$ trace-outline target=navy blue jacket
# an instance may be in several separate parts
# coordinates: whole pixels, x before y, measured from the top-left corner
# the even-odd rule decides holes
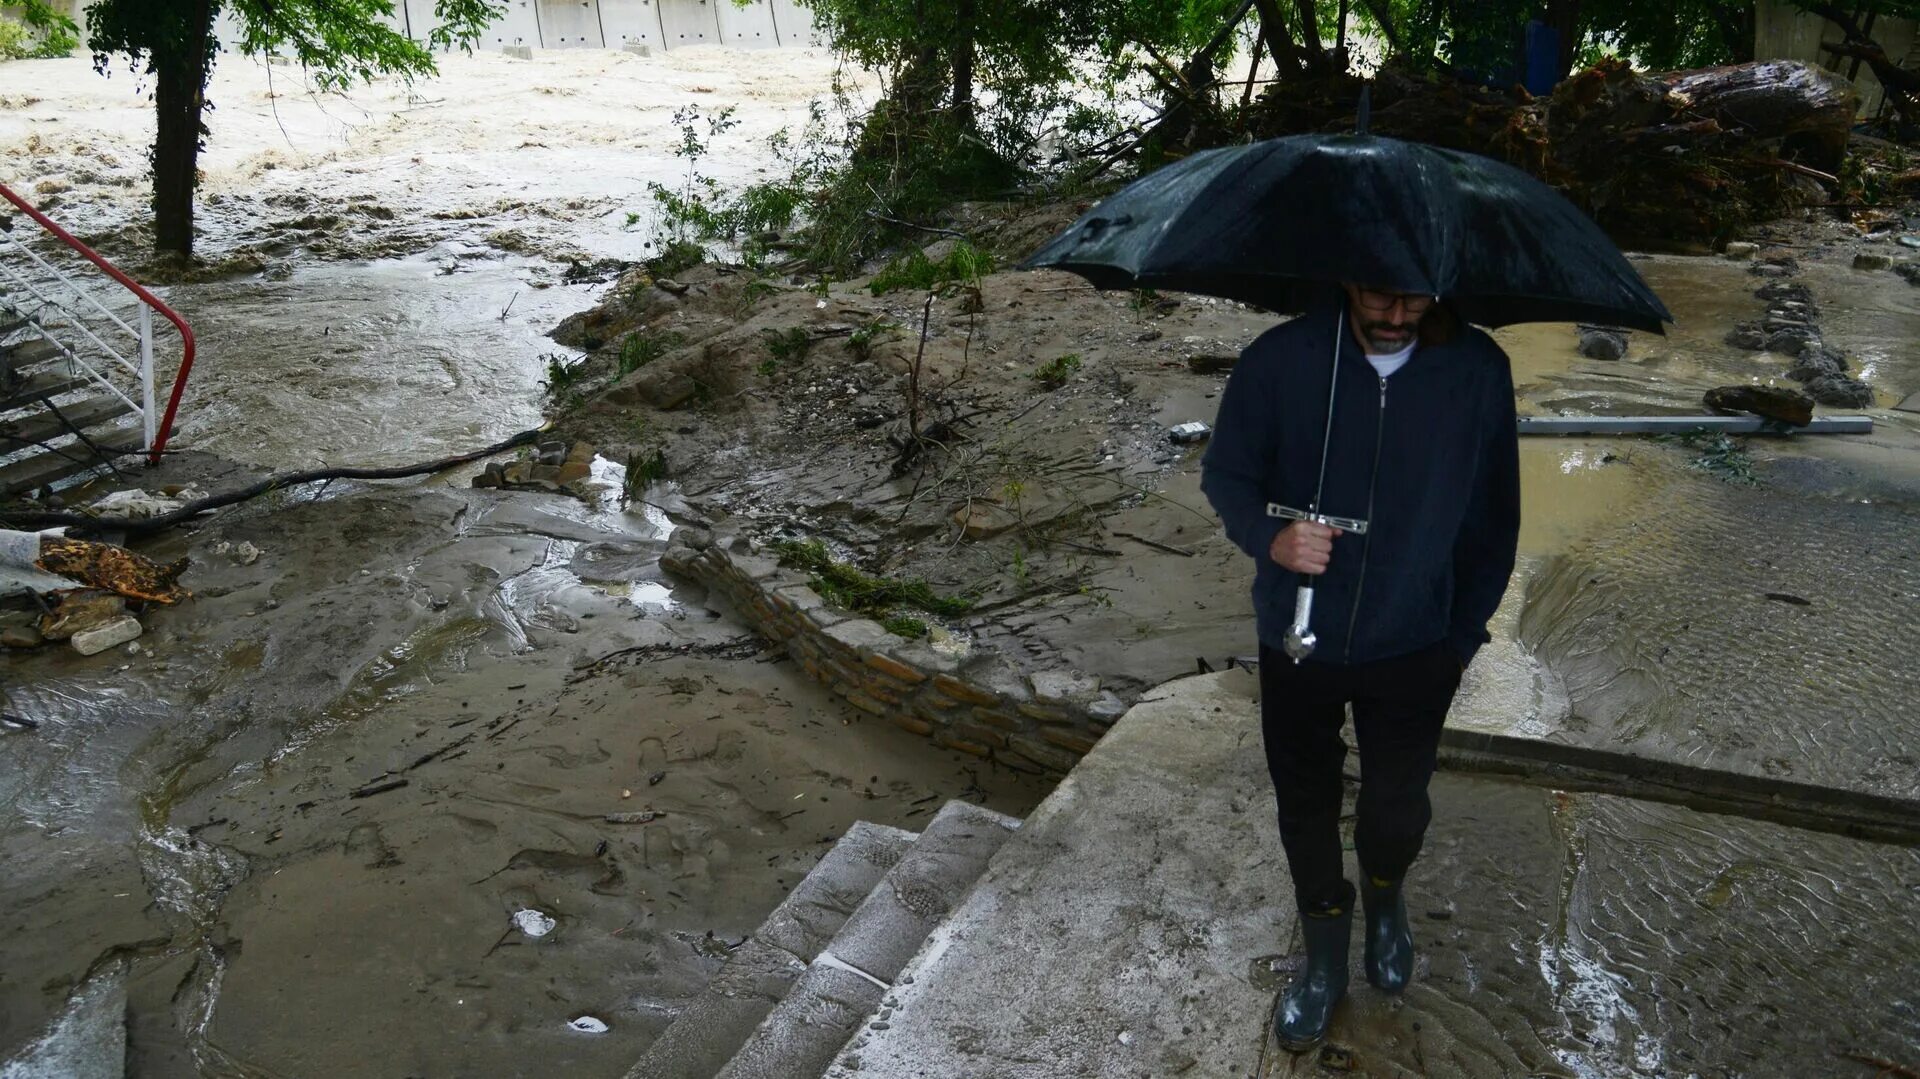
[[[1298,576],[1270,560],[1269,544],[1288,521],[1266,515],[1269,501],[1304,509],[1313,501],[1327,419],[1327,395],[1337,326],[1339,384],[1321,513],[1370,520],[1369,533],[1335,538],[1327,572],[1317,579],[1312,628],[1319,642],[1313,659],[1338,664],[1361,663],[1403,655],[1445,641],[1465,665],[1489,638],[1486,626],[1499,604],[1515,563],[1520,499],[1515,401],[1508,357],[1482,330],[1464,327],[1446,345],[1422,345],[1390,378],[1382,379],[1368,362],[1339,307],[1327,306],[1266,332],[1245,349],[1227,384],[1203,467],[1202,488],[1221,518],[1229,537],[1258,562],[1253,595],[1260,641],[1278,650],[1292,620]]]

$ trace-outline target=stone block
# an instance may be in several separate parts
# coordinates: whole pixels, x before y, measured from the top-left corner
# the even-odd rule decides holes
[[[860,690],[854,690],[844,694],[848,703],[861,710],[871,714],[883,716],[888,715],[891,711],[885,703]]]
[[[903,703],[905,696],[898,684],[881,676],[871,676],[863,682],[864,691],[870,696],[890,705],[899,705]]]
[[[142,627],[138,620],[130,615],[122,615],[116,619],[75,632],[69,640],[73,648],[82,655],[90,656],[131,641],[142,635]]]
[[[999,702],[998,695],[948,675],[936,675],[933,680],[933,685],[936,690],[957,701],[981,705],[991,705]]]
[[[890,721],[896,726],[922,736],[931,734],[934,729],[934,725],[926,720],[903,714],[896,713],[889,716]]]
[[[803,612],[810,612],[825,606],[825,601],[813,589],[803,584],[789,584],[777,588],[773,593],[774,597],[784,603],[788,609]]]
[[[1727,243],[1722,251],[1726,258],[1734,260],[1750,260],[1758,250],[1758,244],[1750,242],[1737,241]]]
[[[532,47],[527,45],[504,45],[501,51],[507,57],[522,60],[532,60],[533,56]]]
[[[1884,254],[1863,252],[1855,255],[1852,265],[1855,270],[1878,271],[1890,269],[1893,265],[1892,257]]]
[[[1027,703],[1022,703],[1016,706],[1019,714],[1044,723],[1077,725],[1079,717],[1068,711],[1056,707]]]
[[[922,672],[890,656],[880,652],[866,652],[863,658],[868,666],[890,677],[908,685],[916,685],[926,680],[927,676]]]
[[[1073,670],[1052,670],[1033,673],[1029,680],[1035,698],[1042,702],[1053,703],[1078,701],[1093,698],[1100,691],[1100,679],[1096,676]]]
[[[729,557],[733,571],[743,579],[756,582],[772,578],[780,572],[780,566],[777,560],[771,557],[754,554],[735,554]]]
[[[1013,713],[997,708],[975,707],[970,712],[975,721],[1000,730],[1011,731],[1022,730],[1028,725]]]
[[[1091,751],[1096,744],[1095,740],[1082,733],[1059,728],[1050,728],[1042,731],[1040,736],[1047,742],[1082,756]]]
[[[1003,748],[1009,745],[1009,739],[1005,733],[978,724],[962,721],[957,721],[951,725],[950,730],[955,737],[993,747]]]
[[[958,737],[947,731],[939,731],[933,737],[933,741],[942,747],[956,750],[984,758],[991,756],[991,748],[981,743]]]
[[[859,655],[864,652],[882,647],[895,638],[875,622],[867,619],[850,619],[824,629],[823,636],[830,645]]]
[[[1053,773],[1063,774],[1069,771],[1078,763],[1079,755],[1049,744],[1037,737],[1025,736],[1015,736],[1010,739],[1010,748]]]

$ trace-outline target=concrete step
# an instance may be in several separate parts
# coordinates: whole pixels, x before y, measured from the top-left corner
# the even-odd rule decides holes
[[[55,483],[94,468],[104,468],[103,462],[82,444],[72,442],[60,447],[60,453],[43,452],[0,467],[0,500],[24,496],[48,484]]]
[[[49,398],[94,384],[92,379],[83,373],[69,373],[63,370],[41,370],[16,383],[0,382],[0,415]]]
[[[895,867],[915,843],[915,833],[862,821],[853,825],[765,921],[734,953],[702,994],[685,1007],[628,1074],[628,1079],[712,1079],[788,992],[791,986],[891,868]]]
[[[136,411],[133,407],[117,395],[104,393],[93,397],[59,406],[59,414],[43,405],[32,413],[0,420],[0,453],[6,453],[49,441],[71,432],[73,427],[85,430]]]
[[[965,898],[993,856],[1021,824],[1017,819],[956,800],[943,807],[905,856],[874,889],[715,1079],[819,1079],[838,1051],[880,1005],[891,984],[936,926]]]
[[[0,347],[0,370],[17,371],[59,356],[61,351],[50,342],[36,337]]]
[[[1278,950],[1294,907],[1271,811],[1271,786],[1260,747],[1253,674],[1236,670],[1164,684],[1133,708],[1032,812],[961,903],[933,932],[886,996],[886,1007],[842,1047],[823,1075],[829,1079],[975,1079],[983,1076],[1246,1077],[1259,1054],[1272,992],[1248,980],[1249,959]],[[1302,1057],[1304,1075],[1316,1058]]]

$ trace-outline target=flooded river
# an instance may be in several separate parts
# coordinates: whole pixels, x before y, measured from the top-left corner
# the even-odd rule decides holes
[[[6,658],[9,707],[42,723],[35,733],[0,733],[0,908],[8,914],[0,994],[0,1077],[61,1074],[124,1028],[134,1075],[619,1074],[837,835],[858,818],[914,828],[951,796],[1024,815],[1045,786],[946,751],[843,706],[690,590],[663,581],[654,560],[672,526],[656,510],[466,490],[462,472],[416,482],[282,492],[155,543],[154,557],[191,556],[194,602],[153,618],[138,645],[83,662],[53,652]],[[259,268],[166,287],[200,334],[202,356],[177,439],[185,447],[263,468],[404,463],[470,449],[540,422],[552,324],[595,302],[603,285],[567,283],[568,261],[646,255],[644,182],[685,180],[670,113],[686,103],[739,106],[742,125],[700,169],[733,183],[769,166],[764,137],[802,122],[832,70],[824,55],[688,49],[652,61],[614,53],[448,59],[446,80],[322,99],[266,86],[266,70],[229,59],[216,77],[202,255]],[[1802,445],[1759,452],[1806,458],[1803,500],[1772,518],[1795,550],[1833,548],[1834,562],[1778,567],[1781,593],[1836,586],[1879,632],[1837,639],[1818,608],[1790,623],[1765,598],[1729,621],[1769,664],[1808,655],[1808,689],[1786,709],[1756,698],[1751,672],[1703,661],[1649,680],[1581,680],[1578,662],[1609,642],[1554,637],[1571,625],[1632,625],[1633,667],[1662,666],[1646,649],[1704,647],[1659,637],[1748,587],[1730,557],[1761,508],[1741,489],[1677,485],[1635,445],[1595,438],[1529,442],[1524,448],[1527,564],[1540,580],[1601,567],[1641,587],[1579,592],[1594,611],[1553,620],[1527,640],[1564,663],[1585,721],[1617,725],[1620,742],[1771,771],[1786,759],[1818,781],[1913,795],[1913,602],[1920,584],[1886,517],[1843,505],[1841,471],[1875,453],[1914,476],[1915,417],[1880,408],[1886,441],[1842,452]],[[1727,326],[1762,313],[1741,263],[1660,257],[1637,263],[1683,321],[1666,341],[1638,336],[1622,363],[1581,360],[1566,326],[1503,331],[1527,412],[1692,412],[1706,387],[1779,372],[1785,361],[1721,346]],[[119,251],[135,250],[144,121],[123,74],[103,83],[78,61],[0,65],[0,148],[63,201],[56,215]],[[1593,994],[1566,914],[1540,940],[1512,942],[1618,1051],[1619,1067],[1568,1066],[1575,1075],[1648,1075],[1725,1050],[1725,1032],[1639,991],[1631,1015]],[[1920,289],[1817,265],[1807,271],[1830,341],[1857,356],[1883,407],[1920,388]],[[1662,920],[1631,941],[1586,949],[1617,967],[1699,943],[1688,919]],[[1610,801],[1577,827],[1630,846],[1635,829],[1672,829],[1664,817]],[[1713,881],[1697,902],[1774,880],[1750,853],[1715,878],[1713,846],[1685,869]],[[1859,701],[1857,722],[1800,730],[1795,716],[1831,712],[1835,694]],[[1912,904],[1912,852],[1880,852],[1898,902]],[[1854,954],[1802,979],[1848,1000]],[[1861,892],[1878,869],[1838,866],[1817,886]],[[557,920],[551,936],[528,938],[510,919],[531,908]],[[614,1027],[597,1039],[565,1026],[585,1013]],[[1650,869],[1582,887],[1640,890]],[[1774,920],[1755,931],[1773,948],[1792,933]],[[1607,895],[1581,894],[1578,915],[1611,909]],[[644,826],[607,821],[637,809],[661,814]]]

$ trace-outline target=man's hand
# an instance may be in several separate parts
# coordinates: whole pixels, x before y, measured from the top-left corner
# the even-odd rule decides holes
[[[1340,529],[1308,521],[1296,521],[1278,533],[1271,544],[1269,554],[1274,562],[1293,572],[1315,575],[1323,574],[1328,568],[1333,539],[1344,534]]]

